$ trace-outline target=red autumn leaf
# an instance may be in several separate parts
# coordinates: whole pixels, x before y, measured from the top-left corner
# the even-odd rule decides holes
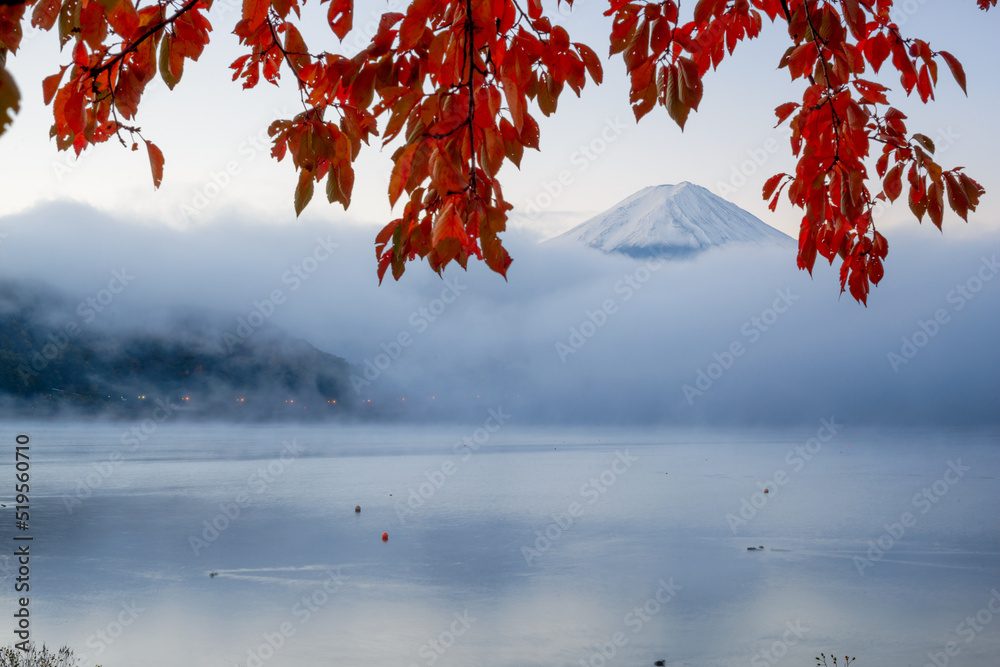
[[[138,14],[131,0],[108,0],[108,4],[105,5],[108,21],[110,26],[121,39],[131,40],[140,25]]]
[[[968,222],[969,201],[959,179],[954,172],[948,172],[944,174],[949,207],[954,211],[964,220]]]
[[[963,67],[959,61],[947,51],[939,51],[939,55],[944,59],[956,81],[959,85],[964,93],[967,95],[966,82],[966,76]]]
[[[454,205],[449,204],[434,222],[431,241],[435,246],[447,239],[455,239],[462,243],[466,240],[466,232],[461,218],[456,211]]]
[[[801,106],[797,103],[788,102],[778,106],[775,110],[775,115],[778,117],[778,121],[775,126],[776,127],[785,121],[794,111]]]
[[[877,73],[884,62],[891,54],[891,46],[888,38],[881,32],[877,32],[870,38],[866,44],[866,55],[874,70]]]
[[[894,201],[902,194],[902,182],[901,178],[903,169],[903,163],[898,163],[889,170],[884,179],[883,184],[883,190],[891,203]]]
[[[154,187],[158,188],[162,182],[164,162],[164,157],[160,149],[154,144],[147,140],[145,142],[150,163]]]
[[[311,199],[314,192],[314,180],[313,173],[310,169],[302,168],[300,172],[298,181],[294,196],[294,208],[297,216],[299,216]]]
[[[763,187],[763,199],[770,199],[774,191],[782,179],[786,177],[786,174],[782,173],[774,175],[768,179]]]
[[[856,40],[863,40],[866,36],[866,19],[865,14],[858,0],[842,0],[843,15],[848,27]]]
[[[579,43],[573,43],[577,49],[592,80],[597,84],[603,83],[603,69],[600,61],[595,52],[586,45]]]
[[[46,77],[43,81],[43,100],[46,105],[51,103],[58,89],[63,76],[67,68],[66,66],[63,66],[58,73]]]
[[[331,0],[328,12],[328,21],[331,28],[334,33],[341,41],[345,38],[352,28],[353,24],[353,0]]]
[[[243,20],[247,22],[247,27],[251,32],[266,21],[271,5],[271,0],[243,0],[242,16]]]
[[[89,57],[85,43],[81,40],[77,40],[73,50],[73,58],[74,64],[84,69],[89,63]]]
[[[394,206],[399,197],[402,193],[409,179],[414,160],[420,147],[419,144],[414,143],[409,145],[404,148],[395,162],[393,170],[390,178],[389,189],[390,206]]]
[[[31,26],[48,31],[54,26],[60,12],[61,4],[61,0],[41,0],[36,4],[32,14]]]
[[[944,208],[943,201],[943,190],[939,182],[933,182],[928,189],[927,202],[927,213],[933,223],[940,229],[942,225]]]

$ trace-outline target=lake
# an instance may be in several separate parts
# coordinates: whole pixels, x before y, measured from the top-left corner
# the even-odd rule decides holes
[[[13,554],[14,536],[31,536],[30,604],[32,640],[73,647],[84,664],[111,667],[377,665],[405,667],[646,665],[749,666],[812,666],[819,652],[857,655],[856,667],[948,665],[995,667],[1000,646],[1000,434],[993,431],[929,432],[853,429],[829,417],[802,428],[729,430],[536,429],[524,427],[496,408],[480,422],[453,426],[145,424],[44,423],[0,425],[4,553]],[[30,529],[18,532],[13,518],[15,434],[30,433]],[[2,643],[13,643],[16,561],[3,557]]]

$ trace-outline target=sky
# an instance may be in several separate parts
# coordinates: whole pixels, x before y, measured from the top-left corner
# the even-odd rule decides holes
[[[268,156],[266,125],[301,110],[293,85],[242,91],[227,66],[240,53],[229,27],[239,14],[237,2],[215,3],[213,42],[173,92],[159,82],[148,87],[137,123],[167,156],[163,185],[153,190],[146,156],[108,142],[74,160],[47,139],[51,110],[42,105],[40,81],[69,56],[58,52],[55,34],[28,32],[22,52],[7,61],[24,94],[22,111],[0,145],[0,277],[38,279],[83,298],[100,290],[122,268],[137,276],[97,323],[149,327],[154,313],[195,306],[226,314],[234,323],[278,289],[286,298],[270,319],[290,332],[363,368],[383,355],[399,354],[356,392],[380,401],[440,401],[434,413],[471,418],[501,403],[528,420],[675,423],[812,423],[831,414],[876,424],[977,424],[995,420],[999,280],[992,280],[1000,210],[994,196],[1000,138],[994,121],[1000,98],[992,68],[999,55],[994,12],[982,14],[971,0],[955,3],[909,1],[897,7],[901,29],[959,57],[968,73],[968,98],[943,69],[935,103],[901,100],[912,129],[932,137],[946,166],[963,165],[989,192],[969,224],[947,214],[943,235],[928,223],[917,225],[901,201],[878,221],[891,243],[886,278],[864,308],[839,292],[835,270],[819,266],[811,279],[788,253],[725,250],[652,270],[633,260],[541,243],[647,186],[688,181],[705,186],[793,236],[800,216],[785,202],[772,214],[759,195],[769,175],[793,168],[785,131],[774,128],[773,107],[801,95],[775,65],[785,47],[775,26],[706,77],[706,96],[682,133],[660,108],[636,124],[627,103],[628,85],[620,59],[605,60],[605,84],[562,96],[557,115],[541,121],[541,152],[527,152],[520,171],[506,165],[500,175],[506,196],[516,206],[506,242],[515,260],[506,282],[480,265],[447,271],[443,280],[415,261],[401,281],[377,285],[373,236],[393,216],[386,194],[392,147],[363,150],[349,212],[317,198],[298,220],[291,204],[296,172]],[[572,36],[604,54],[610,24],[598,0],[578,0],[572,12],[550,5]],[[362,30],[397,1],[357,3],[356,24]],[[336,50],[325,28],[304,30],[306,41]]]

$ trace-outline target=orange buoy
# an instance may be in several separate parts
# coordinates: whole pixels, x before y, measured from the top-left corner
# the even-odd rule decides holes
[[[361,512],[361,508],[358,504],[358,506],[356,506],[354,511],[357,513],[359,513]]]
[[[388,540],[388,534],[387,532],[383,532],[382,536],[382,540],[383,542],[387,542]]]
[[[765,488],[764,491],[765,494],[768,494],[769,492],[769,490]]]

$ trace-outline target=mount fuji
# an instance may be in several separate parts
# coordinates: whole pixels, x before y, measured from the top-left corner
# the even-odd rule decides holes
[[[687,182],[677,184],[646,187],[601,213],[550,241],[554,243],[583,243],[607,253],[617,253],[639,258],[656,256],[665,257],[680,257],[692,255],[716,246],[739,243],[795,248],[796,241],[737,206],[715,195],[703,187]]]

